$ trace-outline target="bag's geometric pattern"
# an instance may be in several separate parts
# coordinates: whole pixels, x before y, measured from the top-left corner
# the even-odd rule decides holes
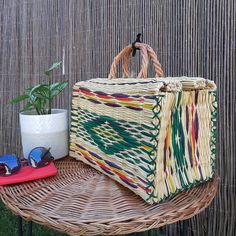
[[[117,91],[108,91],[106,79],[99,84],[95,81],[78,83],[74,86],[72,106],[71,138],[70,155],[90,165],[126,186],[150,203],[159,202],[180,191],[208,180],[213,177],[215,157],[216,107],[215,91],[209,89],[203,90],[183,91],[172,93],[158,91],[154,93],[146,91],[126,93],[120,89],[117,82]],[[147,81],[147,85],[154,82]],[[131,86],[136,86],[134,81]],[[160,87],[157,82],[155,87]]]

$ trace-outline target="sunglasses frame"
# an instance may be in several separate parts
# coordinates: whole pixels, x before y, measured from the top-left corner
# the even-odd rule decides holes
[[[24,159],[22,160],[18,157],[14,155],[8,154],[7,154],[3,156],[2,157],[7,156],[12,157],[10,158],[15,158],[15,166],[11,169],[6,161],[1,162],[1,158],[0,156],[0,176],[2,177],[6,176],[5,177],[13,175],[19,173],[21,169],[25,167],[25,166],[29,166],[33,168],[42,168],[49,165],[54,159],[54,158],[50,152],[51,148],[39,147],[34,147],[30,152],[27,159]],[[39,152],[38,154],[37,152],[33,155],[32,155],[35,151],[39,151],[41,152],[41,156]],[[37,157],[35,156],[34,155],[38,155]]]

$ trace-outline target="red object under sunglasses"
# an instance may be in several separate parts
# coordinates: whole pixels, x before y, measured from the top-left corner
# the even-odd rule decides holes
[[[36,147],[30,151],[28,158],[29,159],[21,160],[14,155],[8,154],[0,156],[0,185],[3,185],[28,181],[36,179],[48,177],[56,174],[57,170],[53,162],[54,159],[50,152],[50,148],[48,149],[44,147]],[[40,168],[45,167],[42,169]]]

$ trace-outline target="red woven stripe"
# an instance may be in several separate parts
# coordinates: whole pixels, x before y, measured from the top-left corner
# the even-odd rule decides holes
[[[149,189],[139,184],[138,185],[138,186],[147,192],[151,192],[151,189]]]
[[[92,158],[86,154],[85,153],[81,153],[85,158],[91,161],[95,161],[99,166],[110,172],[113,172],[117,175],[122,179],[132,184],[136,184],[135,182],[134,182],[129,178],[128,178],[122,174],[114,170],[113,171],[109,168],[103,164],[99,161],[97,161]],[[141,188],[147,192],[151,192],[151,189],[149,189],[139,184],[137,184],[140,188]]]
[[[124,101],[133,101],[135,99],[131,98],[127,98],[123,97],[125,98],[117,97],[113,97],[117,100]]]
[[[95,160],[91,158],[91,157],[84,153],[81,153],[85,158],[91,161],[93,161]]]
[[[80,89],[79,92],[83,93],[90,96],[94,96],[94,93]]]
[[[92,92],[86,91],[82,89],[77,89],[79,90],[72,90],[75,92],[80,92],[87,95],[91,96],[95,96],[99,98],[106,99],[115,99],[119,101],[125,101],[130,102],[128,101],[133,101],[136,99],[124,97],[123,98],[121,97],[115,97],[107,95],[108,96],[104,95],[98,94]],[[139,102],[144,102],[144,99],[140,99],[142,100],[139,100]]]
[[[134,183],[132,180],[121,174],[115,171],[114,171],[119,177],[127,181],[127,182]]]
[[[114,97],[104,95],[96,94],[95,94],[97,97],[105,99],[110,99]]]

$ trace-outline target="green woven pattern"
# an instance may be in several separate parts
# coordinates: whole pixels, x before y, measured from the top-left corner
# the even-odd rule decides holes
[[[211,151],[211,161],[212,173],[213,175],[215,171],[215,167],[216,149],[216,132],[217,126],[216,128],[217,122],[217,96],[216,91],[211,91],[210,94],[211,94],[213,98],[212,105],[211,125],[211,145],[210,143]]]
[[[89,145],[94,146],[98,149],[109,155],[114,155],[119,158],[123,159],[125,158],[129,163],[134,164],[142,164],[141,167],[145,169],[145,165],[150,163],[151,161],[149,156],[150,152],[154,147],[151,141],[153,135],[152,132],[152,127],[144,124],[140,124],[133,122],[127,122],[123,120],[116,120],[110,117],[106,116],[99,116],[86,110],[80,109],[77,111],[72,111],[72,121],[75,119],[79,120],[76,126],[72,124],[71,132],[74,133],[79,137],[83,137],[84,142],[87,142]]]

